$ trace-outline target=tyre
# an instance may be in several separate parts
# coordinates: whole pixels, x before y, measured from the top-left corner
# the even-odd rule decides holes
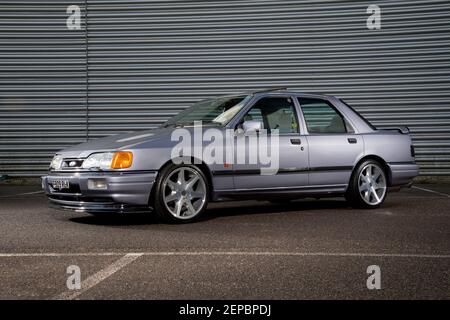
[[[159,218],[171,223],[184,223],[191,222],[199,218],[205,211],[208,203],[209,195],[209,187],[207,178],[201,170],[196,166],[184,164],[180,165],[170,164],[162,170],[157,180],[154,204],[155,211]]]
[[[382,165],[378,162],[374,160],[367,160],[360,164],[354,171],[351,178],[346,195],[346,198],[352,206],[360,208],[377,208],[384,202],[387,192],[387,180],[386,173]]]

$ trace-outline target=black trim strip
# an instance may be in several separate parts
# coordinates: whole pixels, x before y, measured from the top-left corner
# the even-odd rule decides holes
[[[295,173],[315,172],[338,171],[349,171],[353,170],[353,166],[331,166],[329,167],[323,167],[301,168],[280,168],[276,174]],[[253,169],[247,170],[232,170],[228,171],[224,170],[220,171],[212,171],[212,175],[216,176],[227,175],[261,175],[261,169]]]
[[[310,168],[310,171],[316,172],[325,171],[349,171],[353,170],[353,166],[331,166],[329,167],[314,167]]]
[[[260,175],[262,170],[258,169],[251,169],[247,170],[243,169],[245,170],[229,171],[224,171],[226,170],[220,171],[213,171],[212,174],[215,175]],[[291,173],[295,173],[306,172],[310,170],[307,168],[288,168],[284,169],[279,169],[276,174]]]
[[[214,176],[220,176],[233,175],[236,173],[233,171],[228,171],[224,170],[222,171],[211,171],[211,174]]]
[[[413,161],[407,161],[403,162],[388,162],[388,165],[415,165],[417,164]]]

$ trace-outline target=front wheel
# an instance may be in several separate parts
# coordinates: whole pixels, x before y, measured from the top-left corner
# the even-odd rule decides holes
[[[159,217],[168,222],[179,223],[183,223],[190,222],[199,218],[206,209],[209,195],[209,190],[208,181],[202,171],[194,165],[175,165],[171,164],[163,169],[160,174],[157,183],[157,187],[155,197],[155,207],[156,213]]]
[[[376,160],[369,160],[363,162],[357,167],[352,176],[350,182],[346,195],[347,200],[355,207],[366,208],[377,208],[383,203],[386,197],[387,187],[387,183],[386,174],[382,166]]]

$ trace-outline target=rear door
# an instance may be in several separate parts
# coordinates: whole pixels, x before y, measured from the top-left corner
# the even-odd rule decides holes
[[[362,137],[356,133],[354,129],[349,122],[332,103],[324,99],[305,97],[298,97],[298,101],[301,109],[306,130],[309,149],[309,163],[310,167],[309,180],[309,186],[331,186],[344,185],[348,184],[353,167],[358,159],[363,155],[364,149],[364,143]]]

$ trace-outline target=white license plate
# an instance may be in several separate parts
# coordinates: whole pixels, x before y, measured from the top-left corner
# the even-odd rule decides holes
[[[69,180],[53,180],[52,179],[51,184],[54,189],[60,190],[64,189],[68,189],[70,186]]]

